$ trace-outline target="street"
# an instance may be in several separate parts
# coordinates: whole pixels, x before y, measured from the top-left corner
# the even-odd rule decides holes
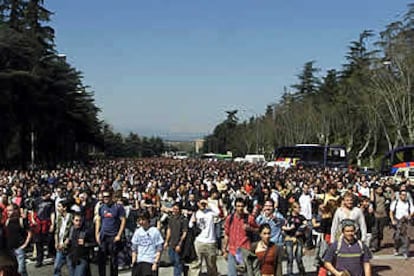
[[[373,275],[386,276],[403,276],[414,275],[414,266],[413,257],[408,260],[404,260],[401,256],[393,256],[393,250],[392,231],[388,226],[385,230],[385,235],[383,243],[384,248],[375,253],[373,261],[372,259],[373,269]],[[28,260],[28,269],[29,275],[53,275],[53,264],[46,265],[39,268],[34,268],[34,262]],[[308,276],[316,275],[316,269],[313,265],[313,257],[314,251],[305,251],[304,262]],[[217,261],[218,269],[221,275],[227,275],[227,264],[223,257],[219,256]],[[173,275],[173,271],[172,267],[161,267],[158,275]],[[98,275],[97,267],[95,264],[91,264],[91,271],[92,275]],[[120,276],[125,276],[131,274],[130,270],[124,270],[119,273]],[[413,240],[411,240],[410,255],[414,256]],[[410,237],[414,237],[414,227],[409,228]],[[68,275],[65,266],[62,272],[64,276]],[[282,264],[284,265],[283,272],[286,273],[286,261]],[[293,272],[297,272],[296,266]],[[109,270],[106,274],[109,275]]]

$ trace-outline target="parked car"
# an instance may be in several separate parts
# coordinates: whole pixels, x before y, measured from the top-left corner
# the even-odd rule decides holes
[[[404,179],[407,180],[414,181],[414,167],[403,167],[405,168],[400,168],[398,169],[393,177],[396,182],[400,182]]]

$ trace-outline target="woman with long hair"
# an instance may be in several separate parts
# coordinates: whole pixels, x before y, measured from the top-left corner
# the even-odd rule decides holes
[[[275,244],[270,241],[271,233],[271,228],[269,224],[265,223],[260,226],[259,230],[260,240],[257,244],[255,249],[255,253],[259,261],[260,267],[260,271],[262,276],[282,276],[282,256],[283,248]]]

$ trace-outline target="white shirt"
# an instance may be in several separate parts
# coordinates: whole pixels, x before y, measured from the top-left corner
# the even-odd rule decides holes
[[[133,236],[131,240],[133,252],[137,252],[137,262],[155,263],[155,257],[157,252],[162,250],[162,246],[164,241],[160,232],[156,227],[150,227],[147,231],[141,227],[136,229]]]
[[[205,209],[204,211],[200,210],[199,210],[195,213],[197,226],[201,229],[201,233],[196,237],[196,241],[203,243],[215,243],[216,241],[215,229],[214,222],[214,218],[218,216],[218,209],[217,209],[213,206],[212,205],[210,210],[210,208]],[[191,219],[189,225],[190,228],[195,227]]]
[[[59,244],[63,244],[64,240],[64,236],[66,228],[71,216],[68,212],[65,217],[62,220],[62,224],[59,230],[59,234],[58,236],[59,240]]]
[[[304,216],[307,220],[311,220],[312,218],[312,206],[311,202],[312,200],[311,195],[307,194],[302,194],[299,199],[299,203],[301,208],[300,214]]]
[[[413,205],[409,200],[403,201],[400,199],[393,201],[390,206],[390,210],[394,212],[395,216],[394,214],[395,219],[399,220],[405,216],[411,215],[409,213],[409,210],[412,214],[414,211],[414,207]]]
[[[273,190],[271,193],[270,197],[274,202],[276,205],[277,207],[278,205],[279,197],[279,193],[277,191]]]

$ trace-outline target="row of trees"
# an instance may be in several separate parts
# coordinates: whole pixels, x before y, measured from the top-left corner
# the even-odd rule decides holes
[[[398,146],[414,143],[414,109],[413,105],[414,61],[414,5],[409,5],[407,11],[401,20],[391,23],[376,37],[372,31],[363,31],[356,40],[349,44],[345,63],[340,70],[327,70],[326,74],[320,77],[320,70],[314,61],[307,62],[298,76],[298,82],[288,88],[284,88],[283,95],[277,103],[268,105],[264,115],[253,117],[249,121],[239,122],[237,116],[237,110],[229,112],[226,119],[215,128],[213,133],[206,137],[206,150],[223,152],[229,149],[238,155],[255,152],[262,153],[270,153],[278,146],[300,143],[345,144],[354,162],[368,164],[374,167],[376,159],[386,151]]]
[[[0,0],[0,137],[0,165],[10,166],[15,165],[26,166],[34,161],[38,164],[54,164],[61,161],[77,159],[87,155],[92,144],[100,151],[105,150],[105,145],[109,145],[108,155],[123,155],[112,148],[114,141],[107,141],[109,131],[105,129],[105,125],[98,117],[99,109],[94,102],[93,93],[83,82],[82,73],[67,62],[64,56],[58,54],[54,41],[55,35],[54,29],[48,25],[52,14],[45,6],[43,0]],[[159,139],[144,146],[141,155],[148,156],[147,151],[158,153]],[[121,144],[127,144],[129,139],[123,139]],[[142,144],[148,144],[147,139],[143,139]],[[136,150],[131,152],[139,154]],[[121,150],[125,153],[130,151]]]
[[[129,133],[125,138],[121,133],[115,133],[109,125],[105,124],[103,130],[105,145],[105,152],[106,156],[117,157],[144,157],[161,156],[165,152],[166,148],[164,142],[161,138],[157,137],[153,137],[149,138],[145,137],[140,138],[137,134],[133,133]]]

